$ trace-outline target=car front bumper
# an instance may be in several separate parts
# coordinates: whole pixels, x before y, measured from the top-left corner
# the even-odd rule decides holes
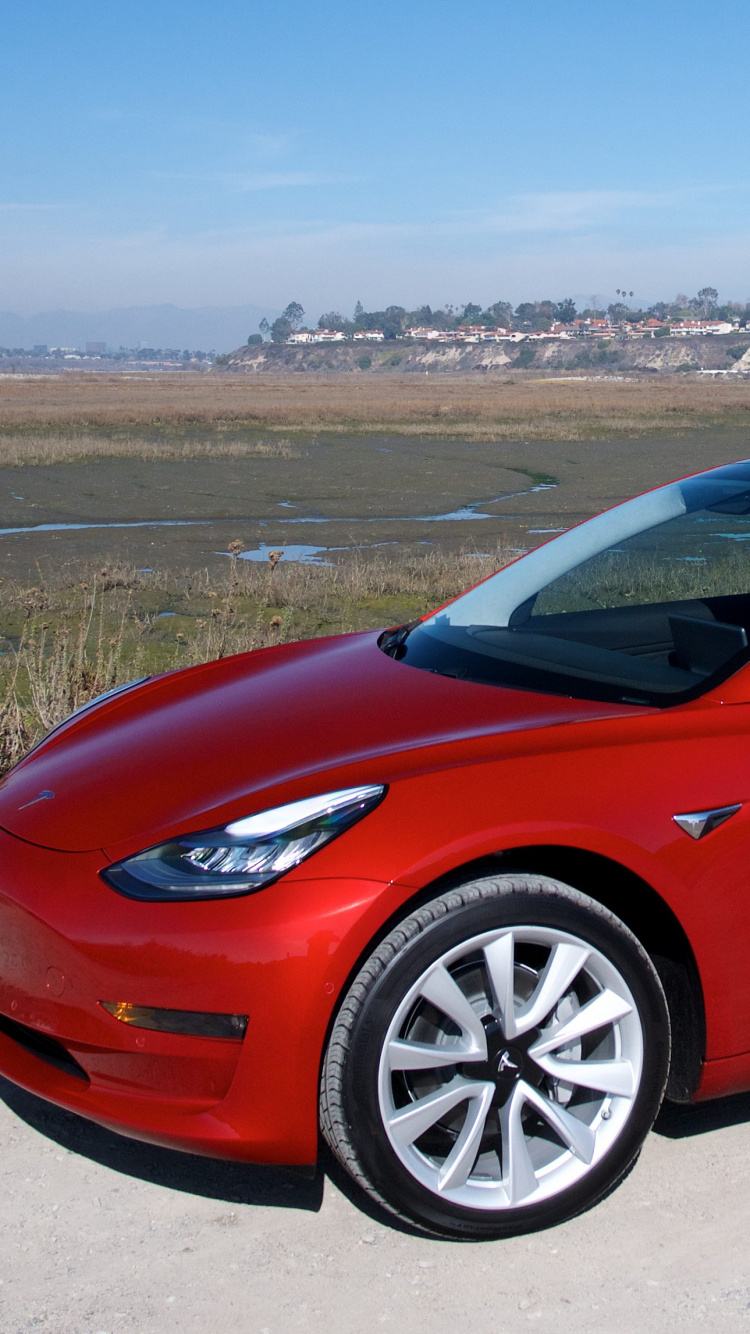
[[[118,895],[99,878],[107,859],[102,852],[66,853],[30,845],[0,829],[0,1074],[35,1094],[128,1136],[192,1152],[253,1162],[310,1164],[317,1155],[317,1098],[321,1054],[337,997],[380,921],[390,895],[381,881],[288,878],[257,894],[235,899],[170,904],[137,902]],[[244,1040],[209,1038],[153,1031],[124,1024],[103,1009],[102,1000],[189,1011],[248,1015]]]

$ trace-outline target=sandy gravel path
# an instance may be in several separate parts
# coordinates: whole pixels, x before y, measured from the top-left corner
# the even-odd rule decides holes
[[[695,1109],[669,1109],[627,1181],[597,1209],[563,1227],[517,1240],[470,1245],[437,1242],[398,1230],[366,1212],[339,1178],[302,1181],[282,1172],[226,1165],[138,1145],[65,1114],[0,1081],[1,1204],[0,1241],[0,1329],[3,1334],[235,1334],[362,1334],[391,1329],[417,1334],[499,1334],[536,1328],[561,1334],[750,1330],[750,1095]]]

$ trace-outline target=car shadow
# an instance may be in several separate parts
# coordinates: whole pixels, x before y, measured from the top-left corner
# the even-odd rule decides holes
[[[320,1143],[319,1162],[315,1168],[270,1167],[209,1158],[156,1146],[122,1136],[43,1100],[0,1077],[0,1100],[21,1120],[60,1147],[124,1175],[170,1189],[231,1204],[318,1212],[321,1208],[326,1176],[362,1215],[383,1226],[414,1236],[444,1240],[383,1208],[354,1183],[324,1143]]]
[[[664,1102],[653,1128],[654,1133],[673,1139],[687,1138],[745,1123],[750,1121],[750,1093],[743,1093],[703,1103],[684,1105]]]
[[[313,1170],[259,1166],[202,1157],[129,1139],[72,1113],[46,1102],[0,1077],[0,1098],[12,1112],[28,1125],[63,1148],[125,1175],[182,1192],[235,1204],[303,1210],[317,1212],[322,1206],[324,1175],[320,1169]]]

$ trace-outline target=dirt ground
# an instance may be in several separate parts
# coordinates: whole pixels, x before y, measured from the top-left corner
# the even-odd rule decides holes
[[[336,1172],[307,1181],[277,1170],[239,1167],[139,1145],[88,1124],[0,1081],[0,1135],[3,1187],[0,1203],[0,1329],[6,1334],[223,1334],[291,1334],[367,1334],[390,1329],[419,1334],[479,1334],[554,1329],[557,1334],[679,1334],[747,1330],[750,1317],[750,1258],[747,1241],[750,1176],[750,1094],[697,1108],[664,1111],[630,1177],[596,1209],[556,1229],[509,1241],[474,1244],[433,1241],[411,1234],[368,1210]]]

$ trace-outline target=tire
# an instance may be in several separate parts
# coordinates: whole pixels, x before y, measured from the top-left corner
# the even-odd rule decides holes
[[[374,950],[346,994],[331,1032],[321,1076],[321,1130],[331,1149],[348,1173],[378,1202],[436,1234],[467,1239],[510,1236],[554,1225],[590,1207],[617,1184],[633,1164],[658,1111],[669,1071],[669,1017],[662,987],[650,959],[628,928],[605,908],[575,889],[547,878],[519,874],[475,880],[412,911]]]

